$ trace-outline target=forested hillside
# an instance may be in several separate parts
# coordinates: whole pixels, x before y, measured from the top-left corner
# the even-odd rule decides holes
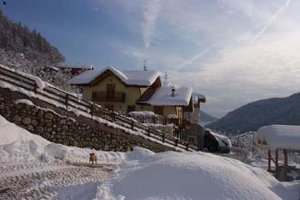
[[[300,93],[297,93],[285,98],[275,98],[260,100],[243,106],[229,113],[226,116],[206,126],[219,131],[223,131],[229,133],[233,133],[237,134],[249,131],[256,131],[259,127],[267,125],[275,124],[296,125],[300,125]]]
[[[56,68],[60,63],[65,61],[64,56],[60,53],[58,49],[51,45],[38,31],[34,30],[29,30],[29,28],[24,25],[20,23],[16,23],[6,17],[0,9],[0,64],[40,77],[43,80],[63,89],[74,92],[76,88],[70,87],[67,83],[72,76],[70,72],[67,68]]]
[[[7,51],[11,51],[21,53],[23,53],[26,58],[31,59],[46,59],[50,62],[55,63],[64,61],[64,56],[44,38],[40,33],[35,30],[30,30],[25,26],[20,23],[15,23],[4,16],[0,9],[0,47]]]

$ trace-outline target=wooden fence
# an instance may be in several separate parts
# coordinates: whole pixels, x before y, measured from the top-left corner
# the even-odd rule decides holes
[[[35,77],[4,67],[0,65],[0,81],[2,81],[18,87],[28,92],[32,92],[37,95],[41,97],[40,100],[57,105],[58,103],[65,107],[66,109],[70,108],[76,111],[80,111],[93,117],[94,116],[99,117],[119,125],[124,128],[129,129],[133,131],[137,131],[149,137],[163,142],[178,148],[190,151],[193,150],[197,150],[196,146],[191,145],[187,142],[171,136],[168,136],[161,131],[156,129],[150,128],[140,123],[135,120],[122,115],[117,112],[108,110],[92,102],[85,101],[80,99],[74,95],[53,86],[49,84],[47,84],[42,88],[38,85],[39,81]]]

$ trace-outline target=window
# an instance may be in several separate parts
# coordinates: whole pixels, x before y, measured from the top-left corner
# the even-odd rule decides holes
[[[161,106],[155,106],[154,109],[154,113],[156,114],[163,115],[163,107]]]
[[[195,140],[196,142],[195,137],[193,137],[189,136],[188,138],[188,142],[194,144],[195,144]]]
[[[107,96],[107,100],[114,100],[115,98],[115,84],[107,84],[107,91],[106,89]]]

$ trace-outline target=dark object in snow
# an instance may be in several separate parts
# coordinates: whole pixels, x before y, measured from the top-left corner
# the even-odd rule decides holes
[[[92,163],[92,165],[97,164],[97,158],[95,154],[96,153],[90,153],[89,163]]]

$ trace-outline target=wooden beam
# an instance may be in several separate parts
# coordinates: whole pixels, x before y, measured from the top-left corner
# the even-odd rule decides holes
[[[271,152],[272,151],[268,150],[268,170],[270,173],[271,169]]]
[[[284,156],[284,180],[287,181],[288,166],[288,153],[287,149],[285,149],[283,150]]]
[[[277,176],[278,170],[278,149],[276,149],[275,152],[275,176]]]

